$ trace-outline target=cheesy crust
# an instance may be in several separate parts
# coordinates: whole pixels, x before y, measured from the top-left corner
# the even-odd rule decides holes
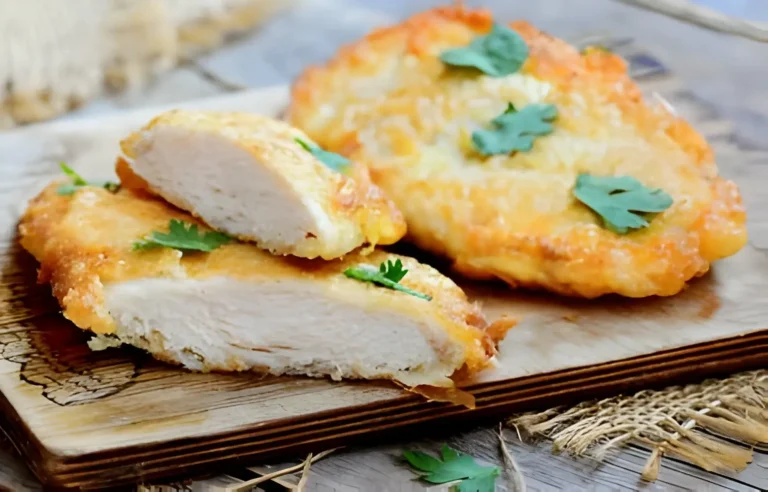
[[[209,253],[182,254],[179,250],[166,248],[138,251],[132,249],[133,242],[155,231],[166,231],[171,218],[199,225],[201,231],[209,230],[202,222],[160,200],[125,189],[114,194],[101,188],[83,187],[70,196],[58,195],[56,182],[41,192],[29,205],[19,225],[20,244],[40,262],[39,283],[50,283],[65,317],[82,329],[103,335],[116,334],[118,324],[105,303],[105,292],[112,285],[143,279],[175,279],[181,282],[211,279],[230,279],[242,282],[288,284],[293,281],[314,283],[331,299],[338,299],[341,306],[360,306],[369,311],[388,312],[432,321],[453,352],[460,346],[459,368],[472,374],[486,367],[495,353],[494,341],[486,331],[489,327],[478,307],[468,301],[464,292],[449,279],[434,269],[413,259],[376,250],[366,256],[354,252],[341,260],[325,261],[273,255],[249,243],[229,243]],[[346,268],[363,264],[377,266],[381,261],[401,259],[409,272],[401,282],[404,286],[433,297],[429,301],[346,277],[343,273]],[[160,342],[142,347],[161,360],[180,363],[158,337]],[[205,364],[203,370],[241,370],[250,369],[235,358],[224,364]],[[306,299],[297,299],[295,308],[297,317]],[[503,320],[500,326],[509,327],[509,320]],[[221,335],[210,332],[211,339]]]
[[[373,177],[405,214],[409,238],[422,248],[450,257],[459,271],[475,278],[500,278],[512,286],[543,288],[562,294],[592,298],[611,293],[632,297],[676,295],[691,278],[705,274],[713,261],[735,254],[747,243],[746,214],[736,184],[719,177],[712,150],[701,135],[667,109],[646,104],[620,56],[590,48],[583,53],[521,21],[509,24],[529,45],[530,55],[520,71],[497,79],[475,71],[444,66],[438,55],[445,49],[463,46],[491,29],[493,19],[488,11],[456,7],[441,8],[419,14],[396,26],[380,30],[344,48],[324,66],[310,68],[294,83],[288,119],[325,147],[367,164]],[[607,176],[630,175],[649,187],[663,189],[675,200],[671,208],[653,218],[650,227],[621,236],[602,227],[600,218],[573,197],[572,190],[579,173]],[[485,157],[472,150],[471,132],[485,127],[512,102],[518,108],[534,103],[554,104],[559,112],[551,134],[537,138],[531,151]]]
[[[361,246],[388,245],[397,241],[407,232],[403,215],[372,181],[366,166],[351,161],[341,172],[329,168],[295,140],[311,141],[304,133],[283,122],[253,114],[230,112],[173,110],[159,115],[120,143],[126,158],[118,158],[116,170],[124,186],[137,190],[148,190],[196,216],[214,228],[246,240],[253,241],[277,254],[289,254],[302,257],[331,259],[340,257]],[[305,218],[299,231],[285,230],[285,218],[299,215]],[[228,158],[216,150],[227,150],[240,157],[241,163]],[[255,196],[264,196],[263,201],[249,203]],[[280,196],[283,200],[270,197],[270,193]],[[153,152],[157,155],[152,160],[147,156]],[[199,153],[189,149],[195,144]]]

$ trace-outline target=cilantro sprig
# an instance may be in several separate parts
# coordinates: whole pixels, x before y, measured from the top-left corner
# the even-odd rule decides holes
[[[209,252],[214,250],[223,245],[233,241],[230,237],[225,234],[213,231],[209,232],[201,233],[196,224],[188,224],[181,220],[171,219],[169,225],[169,232],[165,233],[154,231],[143,240],[134,241],[133,246],[133,250],[146,250],[160,247],[164,247],[186,251],[198,251]]]
[[[394,290],[406,293],[413,296],[430,301],[433,297],[408,288],[399,283],[409,271],[403,268],[402,260],[398,259],[393,263],[390,259],[380,264],[378,270],[371,266],[367,265],[362,265],[348,268],[343,272],[345,276],[360,281],[369,282]]]
[[[441,450],[441,460],[426,453],[418,451],[404,451],[403,458],[420,474],[422,479],[432,484],[442,484],[462,480],[454,488],[459,492],[494,492],[496,478],[500,473],[500,469],[496,467],[489,467],[478,465],[472,456],[460,453],[444,444]]]
[[[491,121],[493,128],[488,130],[476,130],[472,135],[472,142],[479,153],[486,155],[508,154],[514,151],[530,151],[536,137],[550,134],[553,130],[552,121],[558,116],[557,108],[550,104],[529,104],[518,111],[513,104],[509,103],[505,111]]]
[[[494,23],[492,29],[489,34],[475,38],[468,46],[445,50],[440,55],[440,60],[447,65],[474,68],[488,75],[495,77],[502,77],[517,72],[523,65],[529,55],[529,48],[525,41],[513,30],[501,24]]]
[[[626,234],[635,229],[645,228],[649,226],[649,222],[644,214],[649,214],[662,212],[670,207],[674,203],[672,197],[662,190],[647,187],[631,176],[604,177],[581,174],[577,179],[573,192],[575,197],[601,217],[606,228],[620,234]]]
[[[338,172],[343,173],[350,163],[349,159],[333,152],[327,151],[312,143],[307,142],[300,138],[296,137],[295,140],[297,143],[325,165],[331,169]]]
[[[88,182],[73,169],[64,162],[60,162],[59,167],[66,176],[70,178],[70,182],[60,185],[57,189],[57,194],[62,195],[71,195],[78,189],[89,186],[102,187],[113,193],[119,190],[120,184],[108,181],[100,182]]]

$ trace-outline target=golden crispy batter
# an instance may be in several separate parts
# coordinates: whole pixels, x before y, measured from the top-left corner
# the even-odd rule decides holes
[[[166,231],[171,218],[199,224],[202,230],[208,229],[191,216],[161,201],[123,189],[115,194],[97,187],[83,187],[70,196],[58,195],[55,182],[41,192],[29,205],[19,227],[22,246],[40,262],[39,279],[41,283],[49,282],[65,316],[79,327],[100,334],[115,333],[116,323],[104,303],[105,288],[111,284],[138,279],[163,278],[190,279],[231,278],[243,281],[310,279],[344,299],[358,299],[365,304],[404,314],[430,312],[453,342],[465,345],[465,369],[473,373],[485,367],[494,352],[493,341],[485,332],[486,322],[478,307],[470,303],[461,289],[434,269],[409,258],[376,251],[366,256],[352,253],[342,260],[322,261],[272,255],[251,244],[233,243],[222,246],[210,253],[183,254],[179,250],[164,248],[141,251],[132,250],[133,243],[154,231]],[[345,277],[342,272],[348,267],[363,264],[377,265],[384,260],[400,258],[409,272],[400,284],[431,296],[431,302]],[[164,359],[163,353],[154,353],[158,357]],[[224,366],[207,369],[229,369]]]
[[[736,185],[719,177],[710,147],[692,127],[663,108],[646,106],[621,57],[595,49],[583,53],[521,21],[510,24],[529,45],[530,55],[520,72],[499,78],[444,66],[437,56],[443,49],[467,45],[472,38],[489,32],[493,21],[489,12],[450,7],[422,13],[397,26],[375,32],[340,51],[327,65],[309,69],[295,82],[289,120],[324,146],[367,164],[375,180],[405,213],[410,238],[422,247],[451,257],[459,271],[480,278],[500,278],[514,286],[542,287],[562,294],[593,297],[613,292],[632,297],[676,294],[690,278],[706,273],[711,262],[736,253],[746,242],[745,211]],[[631,175],[649,187],[662,188],[675,199],[673,206],[653,219],[650,227],[621,236],[599,226],[599,218],[572,197],[572,188],[579,173],[607,176]],[[559,110],[552,134],[536,139],[532,151],[486,157],[473,152],[470,135],[503,111],[509,101],[519,108],[531,103],[551,103]]]
[[[312,258],[319,256],[328,259],[339,257],[364,244],[391,244],[403,237],[407,229],[402,214],[372,181],[366,167],[352,161],[340,172],[331,169],[296,142],[296,138],[312,142],[303,132],[283,122],[253,114],[229,112],[175,110],[161,114],[122,141],[121,148],[128,159],[119,158],[116,167],[124,187],[139,190],[148,190],[205,221],[212,227],[245,240],[251,240],[276,253]],[[243,167],[215,152],[222,149],[242,157],[242,149],[249,159]],[[288,230],[285,219],[297,216],[307,217],[302,225],[308,230]],[[153,151],[161,157],[147,158]],[[277,194],[269,200],[268,193]]]

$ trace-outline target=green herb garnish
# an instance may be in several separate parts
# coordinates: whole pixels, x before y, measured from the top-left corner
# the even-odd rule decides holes
[[[475,68],[488,75],[495,77],[502,77],[517,72],[523,65],[529,54],[528,46],[521,36],[511,29],[503,25],[494,23],[491,32],[486,35],[475,38],[468,46],[464,47],[445,50],[440,55],[440,59],[443,63],[453,66]]]
[[[550,134],[553,130],[552,121],[558,116],[557,108],[550,104],[529,104],[518,111],[513,104],[509,103],[507,109],[500,115],[493,119],[491,123],[494,128],[489,130],[476,130],[472,135],[472,142],[479,153],[486,155],[506,154],[516,151],[531,151],[535,137]]]
[[[62,195],[71,195],[78,189],[89,186],[102,187],[113,193],[119,190],[120,184],[108,181],[104,182],[94,182],[90,183],[81,176],[64,162],[60,162],[59,165],[63,173],[71,179],[70,183],[60,185],[57,189],[57,194]]]
[[[365,265],[347,268],[344,272],[345,276],[361,281],[374,283],[384,287],[406,293],[416,297],[429,301],[433,298],[428,295],[415,291],[404,286],[399,283],[409,271],[404,269],[401,260],[397,259],[393,264],[390,259],[381,263],[378,270],[371,266]]]
[[[606,228],[620,234],[627,234],[630,230],[648,227],[649,223],[642,214],[662,212],[670,207],[673,203],[672,197],[662,190],[649,188],[631,176],[609,177],[603,177],[581,174],[577,179],[573,192],[576,198],[600,216]]]
[[[230,237],[225,234],[217,232],[210,232],[200,233],[196,224],[188,224],[180,220],[171,219],[169,225],[169,233],[163,233],[154,231],[145,239],[134,242],[133,247],[134,250],[145,250],[160,247],[164,247],[189,251],[198,251],[209,252],[214,250],[223,245],[233,241]]]
[[[318,146],[307,142],[298,137],[294,139],[299,145],[309,152],[326,166],[335,171],[343,173],[350,162],[348,159],[338,154],[324,150]]]
[[[462,481],[456,485],[456,490],[460,492],[494,492],[496,478],[501,473],[498,467],[486,467],[477,464],[472,456],[460,453],[445,445],[441,449],[441,460],[428,454],[418,451],[405,451],[402,456],[412,467],[420,473],[423,480],[435,484],[442,484],[460,480]]]

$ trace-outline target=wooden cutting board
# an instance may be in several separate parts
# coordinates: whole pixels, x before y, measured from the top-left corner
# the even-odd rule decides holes
[[[430,402],[385,383],[263,377],[248,374],[232,375],[194,374],[162,364],[137,351],[120,348],[92,354],[86,345],[87,336],[61,317],[47,287],[35,285],[36,262],[16,245],[15,226],[26,201],[59,173],[57,163],[64,160],[88,177],[110,177],[119,139],[165,107],[93,120],[54,123],[0,135],[0,403],[3,428],[43,483],[55,486],[96,488],[215,469],[237,460],[244,462],[398,435],[403,432],[597,396],[768,365],[768,193],[768,149],[745,144],[734,135],[729,124],[682,87],[649,54],[637,53],[626,55],[636,77],[649,95],[657,91],[711,140],[717,150],[721,171],[740,185],[749,210],[750,243],[741,253],[717,264],[712,272],[676,297],[633,300],[611,297],[594,301],[576,301],[545,294],[514,292],[501,285],[461,283],[473,298],[480,301],[490,318],[506,313],[523,317],[523,322],[510,332],[500,348],[499,367],[484,373],[467,388],[477,397],[477,410]],[[289,96],[285,87],[239,93],[180,106],[250,111],[276,116],[284,107]]]

